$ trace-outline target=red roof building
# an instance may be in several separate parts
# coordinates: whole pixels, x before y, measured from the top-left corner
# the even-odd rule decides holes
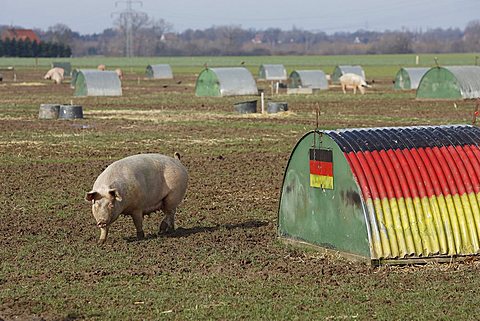
[[[40,44],[40,40],[33,30],[29,29],[15,29],[11,28],[4,31],[1,38],[4,40],[8,38],[12,40],[14,39],[17,40],[21,40],[26,41],[24,40],[30,39],[31,42],[35,41]]]

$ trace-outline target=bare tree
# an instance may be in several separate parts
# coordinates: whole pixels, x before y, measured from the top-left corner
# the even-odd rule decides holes
[[[469,51],[480,51],[480,20],[475,20],[477,21],[473,21],[469,22],[464,32],[464,38],[465,48]]]
[[[378,53],[386,54],[401,53],[412,53],[412,39],[411,35],[407,32],[386,32],[374,46]]]
[[[61,23],[59,23],[49,27],[47,32],[45,36],[46,36],[50,42],[58,43],[70,45],[73,39],[74,35],[73,31],[66,25]]]

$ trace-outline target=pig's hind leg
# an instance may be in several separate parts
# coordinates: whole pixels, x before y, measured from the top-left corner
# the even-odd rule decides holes
[[[164,214],[165,212],[165,217],[162,221],[159,228],[159,234],[167,234],[173,232],[175,229],[175,225],[174,223],[176,210],[175,208],[173,209],[163,209]]]
[[[164,202],[162,208],[163,213],[164,211],[165,217],[162,221],[159,227],[159,234],[167,234],[173,232],[175,229],[175,221],[176,207],[178,206],[177,202],[171,202],[173,201],[169,199],[168,195],[164,200]]]

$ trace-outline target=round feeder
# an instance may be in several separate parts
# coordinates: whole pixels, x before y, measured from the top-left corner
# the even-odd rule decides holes
[[[83,110],[82,106],[76,105],[61,105],[59,109],[59,113],[58,118],[61,119],[79,119],[83,118]]]
[[[267,103],[267,113],[272,113],[283,112],[288,110],[288,103],[286,102],[274,102],[270,101],[268,102]]]
[[[234,108],[240,113],[256,113],[257,111],[257,100],[252,100],[254,101],[249,101],[236,103],[234,104]]]
[[[59,115],[60,104],[42,104],[40,105],[39,114],[39,119],[57,119]]]

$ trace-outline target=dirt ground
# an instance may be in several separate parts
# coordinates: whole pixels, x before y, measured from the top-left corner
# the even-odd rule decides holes
[[[284,170],[292,148],[303,133],[314,128],[316,108],[321,111],[320,124],[324,128],[365,127],[466,122],[470,119],[472,102],[458,102],[454,108],[450,102],[417,102],[411,93],[397,94],[390,90],[386,80],[364,96],[342,95],[338,87],[322,97],[287,97],[291,110],[288,115],[244,116],[232,112],[232,99],[200,99],[193,96],[194,78],[182,77],[170,82],[153,83],[126,76],[123,98],[74,98],[67,83],[57,86],[41,79],[41,71],[20,73],[18,83],[0,82],[0,187],[0,244],[1,262],[0,287],[7,291],[0,295],[0,320],[46,320],[111,319],[113,314],[95,315],[103,303],[92,303],[76,287],[94,288],[106,279],[139,278],[149,280],[168,275],[176,279],[216,276],[245,283],[270,283],[282,301],[282,285],[290,289],[313,280],[320,300],[324,289],[335,287],[349,289],[350,284],[369,280],[363,291],[368,294],[370,288],[382,289],[401,278],[400,291],[418,286],[409,280],[437,283],[439,277],[455,285],[460,273],[468,278],[479,270],[476,262],[442,266],[421,267],[421,273],[409,275],[412,267],[394,268],[374,268],[362,263],[347,261],[333,254],[325,254],[283,245],[276,237],[277,209]],[[187,196],[178,213],[175,233],[165,237],[156,236],[160,213],[150,215],[145,222],[146,241],[136,241],[134,228],[130,218],[122,217],[113,224],[107,244],[100,249],[95,245],[98,235],[89,205],[82,199],[101,171],[114,160],[137,153],[158,152],[171,155],[178,150],[190,175]],[[40,103],[71,102],[84,105],[85,119],[76,121],[41,121],[36,118]],[[362,305],[365,313],[358,318],[383,314],[375,308],[382,301],[381,294],[371,303],[351,299],[345,290],[336,299]],[[177,319],[188,319],[187,303],[179,303],[174,298],[161,301],[171,305]],[[295,308],[312,309],[316,304],[298,302]],[[240,286],[238,292],[248,298],[249,292]],[[123,300],[112,298],[105,303],[114,304]],[[145,319],[154,319],[159,315],[147,314]],[[83,307],[88,302],[94,306],[89,310]],[[221,315],[213,315],[212,319],[222,319]]]

